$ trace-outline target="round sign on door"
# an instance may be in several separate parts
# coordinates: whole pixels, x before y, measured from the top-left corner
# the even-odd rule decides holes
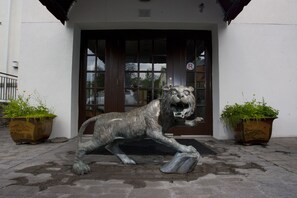
[[[190,62],[189,63],[188,62],[186,66],[187,70],[194,70],[195,65],[193,64],[195,63]]]

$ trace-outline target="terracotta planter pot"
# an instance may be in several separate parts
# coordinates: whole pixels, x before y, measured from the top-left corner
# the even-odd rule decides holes
[[[27,143],[35,144],[38,143],[43,142],[48,139],[52,131],[53,118],[32,119],[19,118],[15,118],[10,120],[9,125],[10,134],[13,140],[16,144]]]
[[[235,131],[235,139],[236,141],[245,145],[256,144],[267,144],[271,137],[272,131],[272,125],[275,118],[267,118],[263,119],[258,119],[244,120],[237,125],[238,126],[234,129]]]

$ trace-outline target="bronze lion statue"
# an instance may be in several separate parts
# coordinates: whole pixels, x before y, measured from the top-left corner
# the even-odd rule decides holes
[[[93,117],[84,122],[79,130],[78,137],[78,146],[73,166],[73,172],[80,175],[90,172],[90,167],[82,161],[82,157],[87,153],[92,151],[100,147],[104,147],[119,158],[124,164],[137,164],[132,160],[119,148],[119,144],[128,139],[138,139],[148,137],[158,142],[173,148],[179,152],[184,153],[198,153],[194,147],[179,144],[175,139],[164,136],[164,134],[169,128],[181,123],[188,126],[194,126],[203,119],[199,117],[192,120],[187,120],[194,112],[196,104],[194,95],[193,94],[194,89],[192,87],[178,86],[167,86],[163,88],[163,96],[159,99],[154,100],[146,105],[124,113],[115,112],[103,114]],[[94,132],[91,140],[84,142],[83,143],[82,138],[84,131],[90,122],[95,122],[94,127]]]

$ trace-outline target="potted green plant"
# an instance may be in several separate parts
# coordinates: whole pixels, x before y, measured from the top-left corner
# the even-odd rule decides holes
[[[27,95],[26,97],[25,93],[18,95],[16,99],[10,99],[8,103],[3,106],[3,118],[9,119],[9,128],[10,134],[13,140],[18,144],[25,143],[29,143],[33,144],[37,143],[42,142],[48,139],[51,133],[52,129],[53,120],[56,116],[46,105],[40,98],[36,96],[32,98],[32,95]]]
[[[232,105],[226,105],[221,114],[221,118],[226,124],[232,128],[235,133],[234,137],[237,142],[242,143],[246,145],[251,144],[266,144],[270,139],[272,131],[272,126],[273,120],[277,118],[279,111],[267,105],[264,99],[260,102],[255,99],[251,100],[253,101],[248,101],[242,104],[238,104],[236,103]]]

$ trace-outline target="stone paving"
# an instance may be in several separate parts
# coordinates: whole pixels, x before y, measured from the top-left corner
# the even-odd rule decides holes
[[[236,144],[232,140],[224,141],[219,141],[209,137],[200,137],[196,139],[219,154],[206,156],[201,159],[194,172],[180,175],[165,175],[159,172],[160,165],[172,158],[172,156],[131,156],[139,164],[132,166],[122,165],[117,158],[111,155],[87,155],[84,160],[89,163],[92,169],[92,173],[84,176],[76,176],[70,171],[76,147],[76,138],[64,143],[45,143],[34,145],[25,144],[17,145],[11,140],[7,129],[3,127],[0,131],[0,197],[34,197],[49,198],[58,197],[62,198],[71,197],[138,198],[152,197],[157,198],[227,197],[254,197],[297,197],[297,138],[273,138],[267,146],[256,145],[252,146],[244,146]]]

